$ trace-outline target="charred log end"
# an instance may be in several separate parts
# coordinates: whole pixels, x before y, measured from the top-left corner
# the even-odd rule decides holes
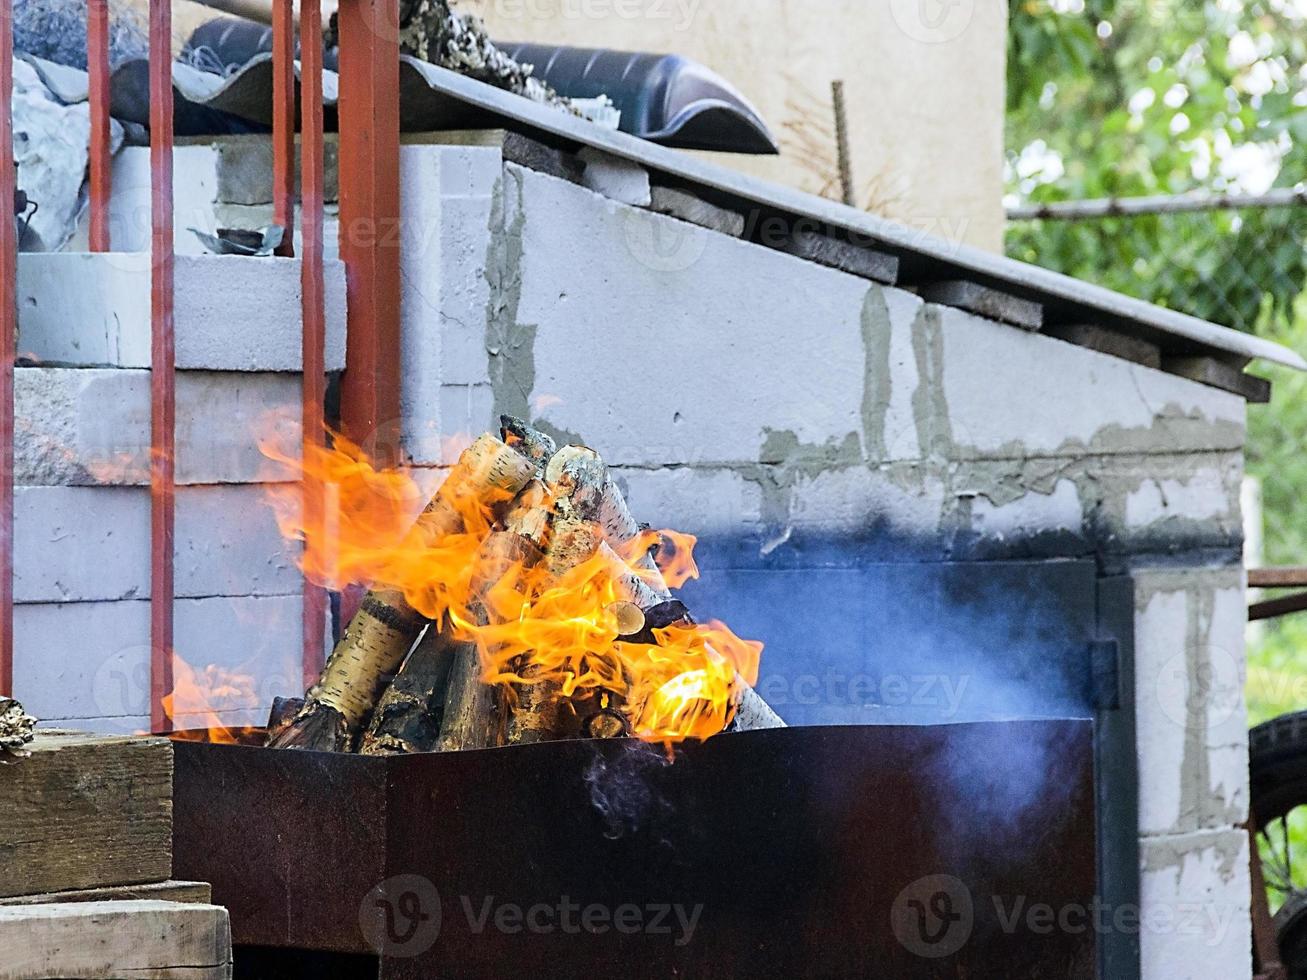
[[[346,717],[335,708],[322,702],[314,702],[309,704],[287,725],[267,743],[268,748],[312,751],[335,752],[351,752],[354,740]]]

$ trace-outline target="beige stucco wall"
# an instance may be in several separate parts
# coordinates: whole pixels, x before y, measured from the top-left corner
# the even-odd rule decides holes
[[[682,53],[710,65],[740,88],[767,119],[784,148],[781,158],[720,157],[732,166],[815,193],[840,198],[830,84],[835,78],[846,81],[856,193],[862,206],[934,233],[994,250],[1001,249],[1004,92],[1007,3],[1002,0],[459,0],[457,7],[482,17],[495,38]]]

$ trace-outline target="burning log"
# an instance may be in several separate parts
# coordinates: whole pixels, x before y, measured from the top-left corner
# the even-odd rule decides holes
[[[267,743],[274,748],[345,752],[352,751],[355,738],[371,714],[378,697],[426,624],[426,620],[414,613],[402,596],[393,592],[369,592],[363,598],[360,607],[328,661],[319,682],[307,693],[304,706],[294,720]]]
[[[503,441],[535,464],[539,475],[543,478],[547,464],[557,451],[557,444],[549,435],[510,415],[502,415],[501,420],[501,434]]]
[[[447,685],[454,658],[461,645],[452,639],[446,630],[433,624],[427,630],[379,701],[360,746],[360,755],[400,755],[434,751],[439,740]]]
[[[349,751],[358,733],[367,722],[380,695],[429,621],[414,611],[400,592],[375,590],[367,594],[327,663],[320,681],[307,693],[305,706],[290,724],[267,743],[272,747],[329,751]],[[464,531],[466,517],[474,508],[489,507],[512,498],[532,477],[535,468],[519,453],[488,434],[468,448],[409,534],[414,546]]]
[[[437,751],[457,751],[492,747],[502,744],[505,738],[506,708],[502,691],[485,682],[480,653],[475,642],[459,643],[454,654],[444,708],[444,718],[437,746]],[[490,593],[513,568],[532,568],[543,556],[535,541],[520,531],[529,522],[534,524],[533,490],[529,487],[505,521],[513,529],[494,533],[485,542],[478,557],[472,587],[478,598],[476,611],[480,626],[488,625],[499,610]]]
[[[288,727],[303,708],[305,703],[304,698],[291,698],[275,697],[272,704],[266,729],[268,741],[273,740]]]
[[[602,542],[602,531],[591,517],[597,516],[602,492],[608,477],[607,469],[596,452],[582,447],[568,446],[555,453],[546,466],[547,496],[553,499],[553,512],[544,559],[549,580],[556,581],[591,558]],[[517,671],[523,682],[517,686],[517,702],[508,723],[507,738],[508,744],[533,744],[556,739],[581,730],[574,705],[563,695],[563,686],[558,680],[541,676],[548,669],[525,658]]]

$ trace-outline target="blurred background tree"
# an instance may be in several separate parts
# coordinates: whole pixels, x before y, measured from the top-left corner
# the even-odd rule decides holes
[[[1006,173],[1008,205],[1142,195],[1255,194],[1307,182],[1307,0],[1011,0]],[[1247,329],[1307,353],[1307,206],[1292,206],[1066,221],[1011,222],[1006,247],[1010,255],[1216,322]],[[1276,389],[1272,405],[1250,409],[1249,472],[1263,487],[1266,562],[1307,566],[1307,378],[1294,372],[1271,370]],[[1288,710],[1307,709],[1297,678],[1307,672],[1307,620],[1292,616],[1267,628],[1251,649],[1249,700],[1254,722]]]

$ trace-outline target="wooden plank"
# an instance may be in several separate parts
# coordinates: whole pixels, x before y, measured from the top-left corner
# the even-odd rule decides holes
[[[232,974],[232,954],[227,909],[216,906],[146,900],[138,901],[74,903],[0,907],[0,980],[54,977],[74,977],[92,980],[103,978],[151,978],[155,980],[229,980]]]
[[[1270,401],[1272,386],[1271,381],[1243,373],[1240,368],[1212,357],[1186,357],[1165,357],[1162,367],[1165,371],[1197,382],[1242,396],[1249,402],[1255,404],[1265,404]]]
[[[166,739],[41,732],[28,747],[31,755],[0,766],[4,805],[0,819],[0,897],[163,881],[171,877],[172,784],[172,746]]]
[[[212,888],[207,882],[169,880],[155,883],[53,892],[0,898],[0,906],[102,901],[151,900],[198,904],[212,904]]]
[[[1275,567],[1277,568],[1253,569],[1248,569],[1248,585],[1252,588],[1307,588],[1307,567]]]

